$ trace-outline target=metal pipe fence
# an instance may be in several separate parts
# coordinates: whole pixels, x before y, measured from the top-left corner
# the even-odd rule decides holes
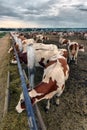
[[[26,108],[28,118],[28,122],[30,130],[38,130],[37,127],[37,126],[34,113],[33,110],[30,98],[28,94],[28,92],[25,79],[24,76],[20,62],[17,52],[13,44],[15,54],[16,56],[18,68],[20,76],[22,88],[24,96]]]

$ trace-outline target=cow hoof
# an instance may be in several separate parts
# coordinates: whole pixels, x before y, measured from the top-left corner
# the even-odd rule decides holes
[[[47,113],[50,111],[46,110],[44,111]]]
[[[45,108],[45,112],[48,113],[49,111],[49,109]]]
[[[57,99],[56,102],[56,106],[59,106],[59,99]]]
[[[60,104],[56,104],[56,107],[60,106],[58,105]]]
[[[11,60],[10,63],[13,64],[17,64],[17,60]]]

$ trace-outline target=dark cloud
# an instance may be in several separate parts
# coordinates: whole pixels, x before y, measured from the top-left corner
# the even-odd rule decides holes
[[[87,5],[81,4],[77,4],[79,5],[75,5],[71,6],[76,8],[75,9],[82,11],[87,11]]]
[[[65,0],[47,0],[49,1],[43,0],[45,1],[37,0],[34,1],[32,0],[27,1],[23,0],[16,0],[10,1],[4,0],[0,0],[1,1],[3,1],[0,4],[0,19],[5,16],[15,18],[13,19],[21,20],[27,22],[32,22],[45,26],[52,26],[57,27],[62,25],[67,26],[74,25],[78,26],[82,25],[83,22],[84,26],[87,22],[87,17],[86,13],[87,9],[86,4],[85,6],[84,1],[82,4],[82,0],[80,0],[80,3],[78,0],[71,0],[73,1],[68,0],[64,1]],[[77,2],[73,4],[74,1]],[[83,0],[85,1],[87,0]]]
[[[78,9],[81,11],[85,11],[86,13],[87,9],[87,6],[83,5],[81,5],[81,7],[80,5]]]
[[[79,9],[79,10],[87,12],[87,9]]]
[[[0,17],[8,16],[9,17],[20,17],[20,13],[19,15],[17,11],[16,13],[14,9],[12,8],[14,7],[10,7],[9,9],[9,7],[5,5],[5,6],[2,4],[0,4]]]

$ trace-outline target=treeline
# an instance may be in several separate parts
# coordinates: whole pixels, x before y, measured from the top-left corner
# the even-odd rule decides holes
[[[66,31],[66,29],[62,28],[0,28],[0,31],[15,31],[19,32],[17,31],[21,32],[19,31],[24,32],[25,32],[29,31],[27,32],[32,31],[36,31],[43,32],[46,31],[44,32],[52,31],[50,32],[57,31],[63,31],[61,30],[65,31],[64,30]]]
[[[21,32],[19,31],[24,32],[25,32],[29,31],[27,32],[32,31],[36,31],[45,32],[43,31],[48,32],[50,32],[48,31],[53,32],[57,31],[57,32],[61,31],[70,32],[68,31],[73,31],[77,32],[82,31],[87,32],[87,28],[0,28],[0,31],[4,31],[2,32],[6,31],[10,32],[11,31],[15,31],[19,32],[17,31]]]
[[[43,31],[44,29],[41,28],[0,28],[0,31]],[[46,30],[46,29],[45,30]]]
[[[0,28],[0,31],[3,31],[4,32],[4,31],[9,31],[10,32],[10,31],[23,31],[23,30],[27,30],[27,29],[22,29],[22,28]],[[28,29],[29,30],[29,29]]]

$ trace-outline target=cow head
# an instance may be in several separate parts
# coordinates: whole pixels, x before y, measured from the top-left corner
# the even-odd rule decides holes
[[[77,57],[79,49],[79,47],[78,43],[74,42],[71,42],[68,46],[69,58],[69,62],[72,61],[77,62]]]
[[[19,113],[21,113],[24,109],[25,111],[25,105],[23,93],[20,95],[20,97],[19,101],[16,107],[16,111]]]
[[[25,40],[24,34],[22,33],[20,34],[19,34],[18,38],[22,39],[20,40]]]
[[[84,52],[85,50],[83,45],[79,45],[79,51]]]
[[[66,39],[64,39],[62,44],[64,45],[62,46],[67,46],[70,42],[70,40]]]

